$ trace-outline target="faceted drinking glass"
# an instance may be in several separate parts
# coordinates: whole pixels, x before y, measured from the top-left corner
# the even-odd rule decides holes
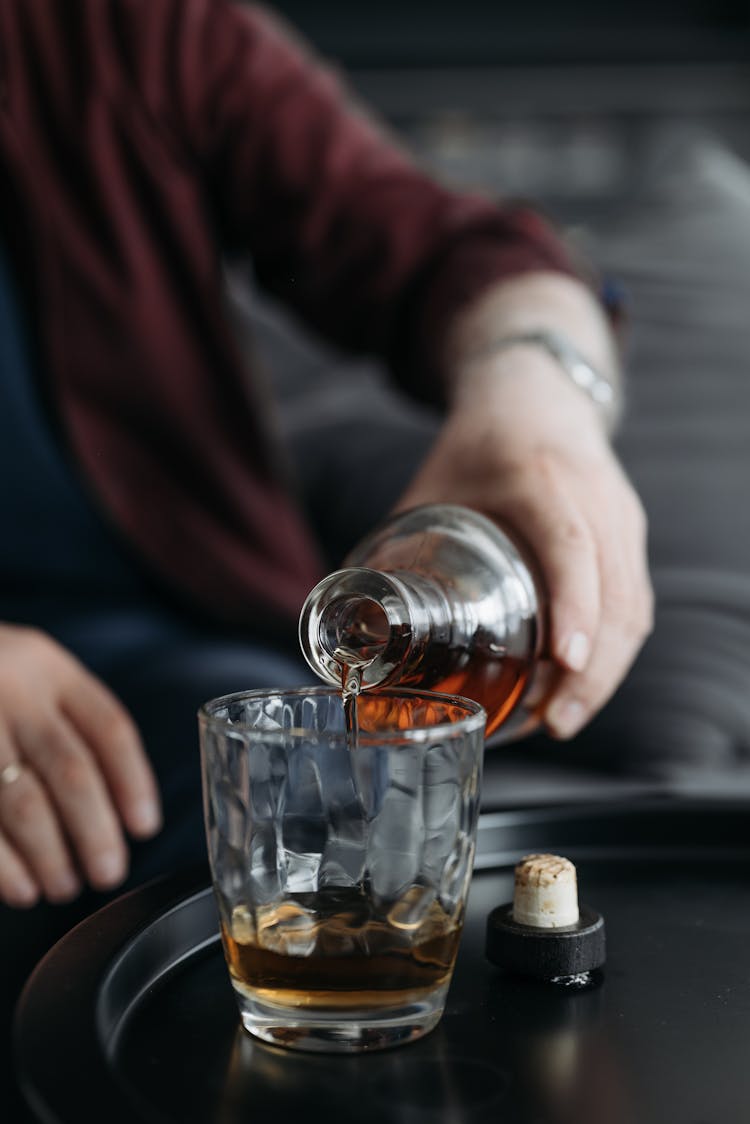
[[[481,777],[485,715],[479,704],[457,697],[403,690],[364,692],[356,701],[358,730],[354,734],[339,691],[323,688],[251,691],[207,702],[199,714],[205,817],[209,856],[226,960],[245,1029],[267,1042],[305,1050],[358,1051],[405,1043],[433,1029],[442,1014],[458,947],[473,864]]]

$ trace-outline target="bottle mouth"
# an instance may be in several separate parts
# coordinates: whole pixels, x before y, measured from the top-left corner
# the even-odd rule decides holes
[[[362,688],[385,684],[402,659],[408,639],[404,632],[404,603],[399,581],[395,577],[362,567],[354,567],[329,575],[318,584],[307,598],[300,617],[299,634],[302,653],[314,672],[329,683],[342,686],[344,677],[351,671],[359,672],[358,680]]]
[[[348,667],[365,667],[384,654],[391,637],[391,628],[387,613],[382,604],[368,597],[344,596],[334,599],[327,607],[319,620],[318,637],[320,645],[331,658]]]

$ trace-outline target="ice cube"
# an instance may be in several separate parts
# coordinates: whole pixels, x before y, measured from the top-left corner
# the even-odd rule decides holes
[[[255,943],[256,937],[256,927],[254,915],[249,906],[243,904],[233,907],[230,924],[229,928],[233,939],[240,944],[248,944]]]
[[[306,908],[298,902],[284,901],[279,904],[259,909],[257,913],[257,938],[260,946],[281,955],[302,957],[311,955],[315,948],[319,923],[314,911]]]
[[[285,872],[285,880],[284,889],[290,893],[298,893],[314,891],[318,889],[318,878],[321,861],[321,851],[297,852],[292,850],[284,849],[282,859]]]
[[[364,876],[366,853],[364,844],[332,837],[328,842],[324,850],[319,872],[319,886],[353,886],[358,884]]]

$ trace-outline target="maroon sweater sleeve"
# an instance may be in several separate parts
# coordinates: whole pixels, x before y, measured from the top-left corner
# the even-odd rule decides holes
[[[435,184],[349,99],[332,71],[322,66],[263,9],[216,0],[179,0],[178,35],[171,40],[179,122],[184,141],[202,170],[213,217],[227,250],[250,250],[260,282],[294,308],[316,328],[346,348],[381,353],[406,387],[427,397],[440,397],[441,330],[459,308],[496,280],[529,270],[548,269],[575,272],[565,248],[541,218],[531,210],[499,206],[480,196],[450,192]]]

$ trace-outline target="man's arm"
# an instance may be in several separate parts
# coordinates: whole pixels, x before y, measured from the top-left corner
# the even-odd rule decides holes
[[[184,76],[180,101],[186,138],[207,176],[225,237],[252,252],[260,279],[328,335],[347,346],[382,353],[406,389],[449,405],[445,425],[430,455],[402,499],[402,505],[433,501],[465,503],[502,520],[535,553],[550,596],[551,647],[562,674],[543,711],[550,730],[565,737],[580,727],[616,688],[651,625],[651,592],[646,568],[645,523],[641,507],[608,443],[609,416],[561,370],[561,363],[540,345],[527,342],[497,348],[497,339],[540,330],[561,332],[615,386],[615,351],[605,317],[587,286],[577,279],[572,257],[540,217],[527,209],[493,205],[487,198],[453,193],[433,182],[370,121],[348,103],[334,77],[257,10],[232,8],[219,0],[183,0],[184,34],[177,44],[178,63],[166,71]]]
[[[449,191],[426,173],[375,118],[356,103],[336,73],[266,10],[219,0],[164,0],[141,16],[153,24],[139,82],[154,114],[165,118],[198,174],[224,251],[250,254],[260,284],[297,312],[316,330],[347,349],[381,355],[405,389],[438,403],[444,399],[441,328],[458,305],[464,305],[495,281],[533,270],[576,271],[569,252],[544,219],[531,208],[496,202],[484,194]],[[169,33],[157,25],[169,17]]]

